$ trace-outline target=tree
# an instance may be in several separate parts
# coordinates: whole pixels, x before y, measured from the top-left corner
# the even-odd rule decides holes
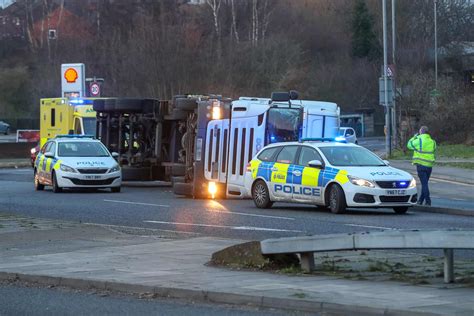
[[[354,57],[365,58],[372,60],[378,58],[380,54],[380,50],[374,30],[374,18],[370,13],[364,0],[357,0],[354,9],[352,23],[352,54]]]

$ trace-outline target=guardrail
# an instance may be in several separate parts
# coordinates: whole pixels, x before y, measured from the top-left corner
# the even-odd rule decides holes
[[[454,262],[453,249],[474,249],[474,231],[446,230],[424,231],[411,230],[413,231],[390,231],[347,234],[319,235],[262,240],[261,245],[262,254],[272,254],[295,253],[300,254],[302,269],[309,271],[314,270],[314,252],[322,252],[346,250],[361,250],[402,249],[444,249],[444,282],[449,283],[454,282]]]

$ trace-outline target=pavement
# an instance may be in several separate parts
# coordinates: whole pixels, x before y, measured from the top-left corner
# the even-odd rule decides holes
[[[0,159],[0,168],[20,168],[31,167],[31,162],[29,158],[24,158],[26,159],[20,158],[12,159],[14,158],[10,159]]]
[[[183,298],[188,300],[258,306],[339,315],[474,315],[474,288],[468,286],[436,284],[426,285],[415,285],[404,282],[359,280],[346,279],[342,277],[322,275],[293,275],[256,271],[232,270],[207,265],[213,252],[241,242],[241,240],[210,237],[187,237],[170,235],[165,231],[127,231],[118,226],[90,225],[76,223],[3,216],[0,220],[0,280],[18,280],[52,286],[63,286],[85,290],[93,289],[137,293],[147,293],[159,297]]]

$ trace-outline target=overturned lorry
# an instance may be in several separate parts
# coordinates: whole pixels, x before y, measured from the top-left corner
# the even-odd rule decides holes
[[[197,198],[224,197],[245,198],[244,179],[247,164],[257,152],[267,144],[278,142],[293,141],[308,137],[336,137],[338,133],[340,109],[335,103],[317,101],[299,100],[296,92],[285,92],[273,93],[271,98],[241,97],[237,100],[231,100],[218,95],[179,95],[170,100],[118,98],[111,98],[94,101],[94,109],[97,113],[97,136],[111,151],[119,153],[119,158],[125,180],[163,180],[172,182],[175,194],[190,196]]]

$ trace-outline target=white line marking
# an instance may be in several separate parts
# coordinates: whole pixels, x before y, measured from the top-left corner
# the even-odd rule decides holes
[[[203,227],[222,228],[226,228],[234,230],[241,230],[262,231],[284,232],[296,232],[298,233],[302,231],[294,230],[290,230],[271,228],[256,227],[244,226],[236,226],[216,225],[206,224],[184,223],[174,222],[160,221],[149,220],[143,222],[150,223],[162,224],[173,225],[194,226]]]
[[[83,223],[86,225],[97,226],[101,227],[116,228],[128,229],[147,230],[161,232],[168,232],[185,234],[196,235],[201,235],[200,233],[190,232],[180,231],[174,230],[156,229],[148,228],[131,226],[117,225],[104,224],[90,223]]]
[[[470,201],[468,199],[456,198],[451,198],[452,200],[463,201]]]
[[[429,181],[434,183],[435,182],[430,180],[434,180],[436,181],[449,183],[458,185],[469,186],[474,186],[473,184],[471,184],[460,182],[453,181],[439,178],[435,177],[432,176]],[[412,172],[408,172],[414,177],[417,177],[417,174]]]
[[[148,206],[165,207],[171,207],[168,205],[155,204],[147,203],[134,202],[126,201],[114,200],[110,200],[104,199],[105,202],[121,203],[126,204],[141,205]]]
[[[248,213],[243,213],[230,211],[226,211],[212,210],[213,211],[209,211],[209,213],[220,213],[232,215],[233,214],[245,216],[261,217],[266,218],[280,219],[287,220],[295,220],[295,218],[284,217],[276,216],[265,215]]]
[[[373,228],[380,229],[395,230],[396,228],[383,227],[379,226],[362,225],[354,224],[345,224],[343,225],[356,227]]]

